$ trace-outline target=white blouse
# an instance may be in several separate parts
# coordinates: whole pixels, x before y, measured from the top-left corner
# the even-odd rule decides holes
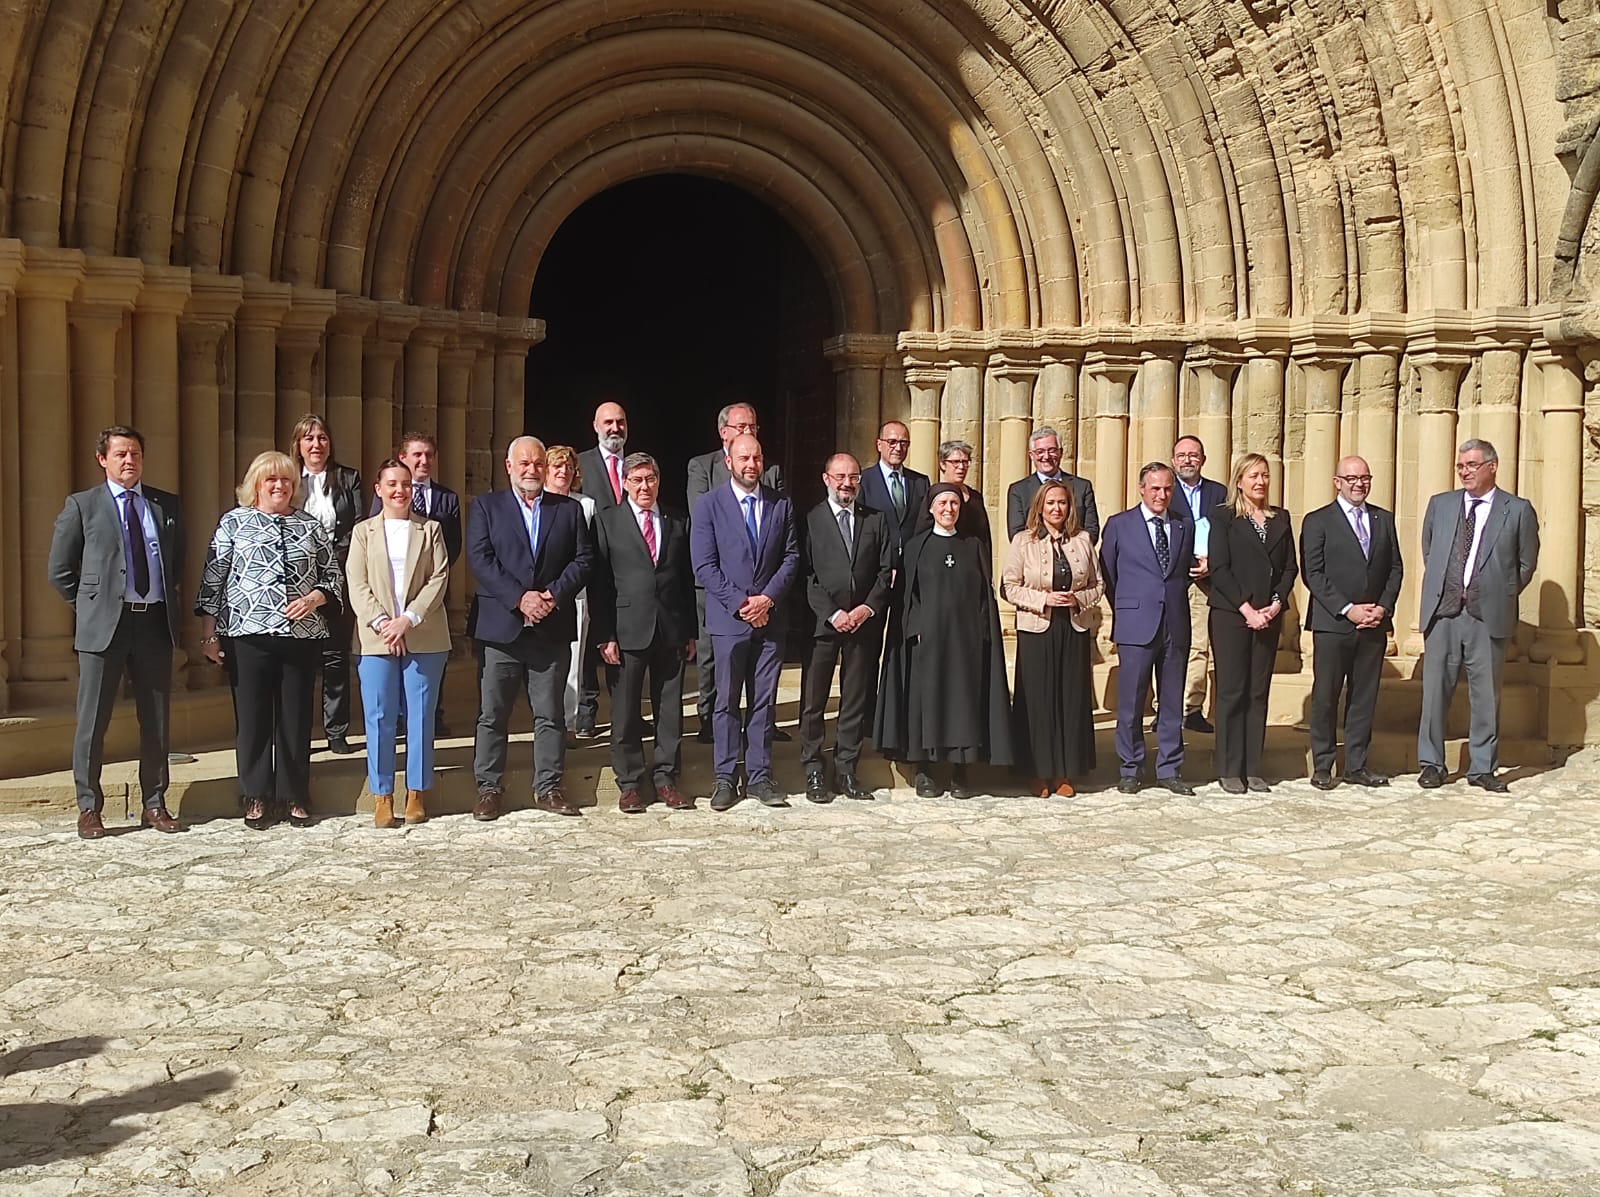
[[[396,519],[384,518],[383,525],[395,599],[393,609],[408,616],[413,625],[420,624],[421,620],[416,614],[406,609],[407,558],[413,527],[410,518]]]

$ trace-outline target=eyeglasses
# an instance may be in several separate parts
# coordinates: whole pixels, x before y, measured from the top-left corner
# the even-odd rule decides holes
[[[759,430],[759,425],[754,423],[730,423],[725,426],[740,434],[756,434]]]
[[[1487,461],[1480,461],[1476,462],[1458,462],[1455,467],[1457,474],[1470,474],[1475,472],[1482,468],[1496,464],[1495,462]]]
[[[953,457],[944,459],[943,464],[952,467],[969,467],[971,463],[971,458],[955,458]]]
[[[1181,460],[1204,460],[1204,453],[1197,451],[1192,451],[1188,452],[1175,452],[1172,456],[1174,461]]]
[[[859,483],[861,479],[861,474],[857,473],[845,474],[833,474],[831,473],[825,476],[835,484],[854,483]]]
[[[1030,450],[1031,455],[1037,457],[1048,457],[1052,456],[1059,457],[1062,451],[1057,445],[1050,447],[1036,447]]]
[[[911,442],[909,439],[892,438],[879,438],[880,443],[894,447],[908,447]]]
[[[1336,475],[1338,479],[1350,485],[1370,485],[1373,480],[1373,476],[1369,474],[1363,474],[1359,475]]]

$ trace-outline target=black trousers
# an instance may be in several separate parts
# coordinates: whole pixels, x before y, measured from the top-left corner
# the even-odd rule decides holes
[[[351,720],[350,648],[353,632],[352,618],[347,607],[341,606],[337,613],[325,614],[330,630],[329,639],[321,641],[320,668],[322,683],[322,717],[324,732],[330,740],[347,736]]]
[[[173,649],[164,604],[155,604],[144,613],[124,609],[110,643],[102,653],[78,652],[79,672],[73,752],[73,773],[78,810],[102,810],[104,799],[101,783],[105,737],[125,670],[131,680],[140,732],[139,778],[143,807],[162,806],[169,783],[168,746]]]
[[[533,717],[533,794],[544,795],[560,788],[564,774],[565,733],[564,718],[564,690],[571,663],[571,643],[552,645],[527,632],[511,643],[481,642],[480,712],[476,728],[474,752],[474,772],[479,792],[503,792],[508,745],[507,726],[519,690],[525,692]]]
[[[586,642],[581,648],[581,652],[578,676],[578,687],[579,691],[576,718],[579,727],[593,726],[597,718],[602,664],[598,650],[592,643],[588,643],[586,637]],[[607,671],[607,690],[610,691],[610,675]]]
[[[1339,698],[1348,686],[1345,714],[1345,773],[1366,767],[1382,664],[1388,639],[1383,629],[1357,629],[1350,633],[1313,632],[1313,679],[1310,720],[1310,737],[1314,770],[1331,772],[1336,759]]]
[[[802,675],[802,699],[799,726],[801,763],[807,774],[824,769],[823,748],[826,708],[831,695],[835,667],[838,666],[840,694],[834,756],[837,770],[853,773],[859,757],[879,660],[883,631],[881,620],[874,619],[855,633],[843,636],[836,632],[819,633],[812,642]]]
[[[711,728],[716,706],[715,664],[715,650],[706,620],[706,599],[704,589],[697,588],[695,592],[699,631],[696,654],[697,685],[697,711],[701,728]]]
[[[284,803],[309,802],[309,768],[314,680],[327,642],[322,639],[303,639],[286,636],[259,635],[224,639],[222,645],[235,708],[237,731],[236,759],[241,799],[260,798]]]
[[[654,724],[654,755],[652,774],[655,786],[676,785],[680,769],[680,748],[682,732],[682,697],[685,667],[685,645],[670,643],[659,630],[650,649],[621,653],[621,666],[606,666],[612,703],[611,710],[610,752],[617,784],[621,790],[638,790],[643,782],[646,765],[643,746],[644,725],[642,708],[647,676]]]
[[[1262,631],[1249,630],[1241,615],[1213,608],[1208,615],[1216,682],[1216,696],[1214,710],[1216,767],[1219,778],[1244,778],[1261,774],[1271,677],[1280,634],[1281,616]]]

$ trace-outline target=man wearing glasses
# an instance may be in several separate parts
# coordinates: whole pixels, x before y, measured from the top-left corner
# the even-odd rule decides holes
[[[1463,488],[1431,497],[1422,526],[1424,573],[1420,619],[1425,638],[1422,710],[1418,736],[1419,785],[1432,790],[1446,781],[1444,746],[1446,717],[1459,675],[1465,669],[1470,703],[1468,783],[1497,794],[1507,791],[1507,784],[1496,776],[1500,687],[1507,642],[1518,625],[1518,596],[1529,585],[1537,565],[1539,545],[1537,516],[1530,502],[1495,487],[1499,459],[1493,444],[1472,438],[1459,446],[1456,469]]]
[[[1393,514],[1367,502],[1372,483],[1370,468],[1363,458],[1353,455],[1339,461],[1334,479],[1335,501],[1305,516],[1301,534],[1301,566],[1311,599],[1307,623],[1313,634],[1313,680],[1310,721],[1313,766],[1312,785],[1327,791],[1339,784],[1332,775],[1336,754],[1339,699],[1348,685],[1345,719],[1345,758],[1342,779],[1361,786],[1388,786],[1389,778],[1366,767],[1382,662],[1403,577],[1403,566]]]
[[[1025,526],[1029,507],[1035,494],[1046,482],[1059,480],[1070,484],[1082,526],[1094,543],[1098,542],[1101,527],[1092,486],[1089,480],[1063,471],[1060,466],[1062,455],[1059,436],[1056,430],[1047,426],[1036,429],[1029,437],[1029,455],[1033,465],[1032,472],[1009,486],[1007,497],[1007,539],[1013,539]]]
[[[909,429],[903,423],[891,421],[882,425],[876,441],[878,461],[862,474],[861,499],[868,506],[886,515],[891,538],[893,566],[898,571],[903,543],[916,532],[919,520],[928,507],[929,476],[906,466],[910,443]]]

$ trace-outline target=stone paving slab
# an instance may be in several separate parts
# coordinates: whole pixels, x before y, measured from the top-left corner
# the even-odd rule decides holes
[[[1584,756],[1495,797],[1458,783],[1428,794],[1405,778],[1384,792],[1283,783],[1269,796],[1094,793],[1074,800],[919,800],[898,789],[873,802],[624,816],[603,808],[576,820],[518,811],[489,826],[456,816],[385,833],[352,816],[258,834],[221,818],[171,838],[143,831],[82,844],[65,815],[0,816],[0,1197],[320,1194],[755,1197],[1261,1197],[1278,1193],[1394,1197],[1587,1197],[1600,1192],[1600,759]]]

